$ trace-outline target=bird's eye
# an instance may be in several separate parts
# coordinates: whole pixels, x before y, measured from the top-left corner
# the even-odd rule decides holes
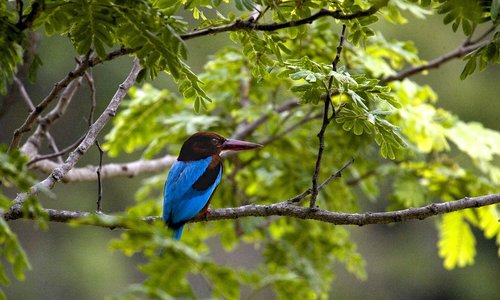
[[[212,138],[210,142],[211,142],[212,145],[218,145],[219,144],[219,140],[216,138]]]

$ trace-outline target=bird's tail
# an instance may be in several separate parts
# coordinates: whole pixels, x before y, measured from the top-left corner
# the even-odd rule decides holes
[[[174,240],[180,240],[180,238],[181,238],[184,225],[183,223],[181,226],[174,228],[172,229],[174,230],[173,237]]]

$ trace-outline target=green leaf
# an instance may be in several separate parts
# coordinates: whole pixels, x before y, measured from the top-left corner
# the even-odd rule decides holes
[[[486,162],[493,161],[494,158],[500,156],[500,133],[496,131],[486,128],[482,124],[475,122],[466,123],[459,120],[453,127],[449,128],[446,132],[446,136],[462,151],[471,157],[475,161]]]
[[[464,58],[467,62],[460,76],[462,80],[472,74],[476,69],[476,65],[479,64],[479,69],[480,71],[484,70],[488,63],[500,63],[500,32],[496,32],[492,40],[488,43],[469,54]]]
[[[11,83],[13,76],[17,69],[17,65],[22,61],[22,48],[21,46],[24,42],[25,38],[23,34],[16,28],[15,23],[11,23],[8,17],[5,13],[0,13],[0,48],[2,52],[0,56],[0,94],[6,94],[7,90],[7,85]]]
[[[500,223],[498,220],[500,219],[500,215],[498,211],[498,205],[490,205],[492,206],[487,206],[474,209],[477,213],[479,222],[478,227],[484,232],[484,236],[489,239],[497,237],[497,244],[500,249]]]
[[[241,11],[245,11],[246,10],[250,11],[254,9],[256,5],[253,0],[236,0],[235,3],[236,8]]]
[[[394,192],[394,197],[398,204],[401,204],[397,206],[391,206],[392,210],[411,207],[418,207],[422,206],[427,203],[429,195],[426,188],[422,184],[417,176],[413,174],[409,173],[399,174],[395,177],[393,184]]]
[[[26,166],[27,161],[27,157],[22,153],[18,150],[9,151],[6,145],[0,143],[0,185],[7,187],[15,187],[22,191],[26,191],[35,183],[34,176],[30,174]],[[0,191],[0,195],[4,192]],[[8,206],[4,206],[1,208],[5,208]]]
[[[28,261],[25,253],[17,238],[16,234],[11,231],[9,226],[6,221],[2,218],[0,218],[0,240],[3,242],[0,246],[0,253],[2,253],[7,261],[12,264],[13,268],[13,273],[17,280],[24,280],[25,277],[24,272],[28,269],[32,269]],[[0,283],[5,285],[9,284],[9,280],[5,273],[3,269],[3,264],[0,264]]]
[[[463,212],[453,212],[443,216],[442,221],[439,227],[440,237],[438,242],[439,254],[444,260],[444,267],[449,270],[453,269],[456,267],[464,267],[473,264],[476,251],[475,247],[476,241],[470,227],[465,221]]]

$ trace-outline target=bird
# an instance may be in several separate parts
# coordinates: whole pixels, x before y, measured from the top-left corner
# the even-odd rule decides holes
[[[190,136],[182,145],[178,158],[172,165],[167,177],[164,188],[164,194],[162,216],[163,221],[169,228],[173,230],[173,240],[180,240],[185,223],[193,219],[203,217],[207,218],[209,213],[209,205],[212,197],[221,180],[223,169],[222,158],[221,160],[220,153],[225,150],[239,151],[262,147],[262,145],[254,143],[233,139],[227,139],[216,133],[212,132],[201,131]]]

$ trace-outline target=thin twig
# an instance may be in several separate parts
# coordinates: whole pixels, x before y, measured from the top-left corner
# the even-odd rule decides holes
[[[24,101],[27,106],[29,107],[30,111],[34,111],[35,107],[31,99],[31,98],[27,92],[24,85],[20,79],[16,76],[14,76],[13,79],[14,84],[16,85],[19,93],[21,97]],[[56,144],[54,139],[50,133],[46,131],[42,135],[43,137],[47,139],[49,143],[49,147],[50,147],[54,150],[52,151],[58,152],[58,148]],[[40,122],[41,118],[39,118]]]
[[[258,23],[258,22],[270,8],[269,4],[268,6],[265,7],[264,10],[258,11],[258,15],[255,19],[254,22],[257,23]]]
[[[95,82],[93,76],[93,74],[90,69],[89,71],[85,72],[84,76],[88,84],[90,91],[90,109],[89,113],[88,122],[89,127],[90,127],[94,120],[94,115],[97,103],[96,98],[96,91]]]
[[[96,138],[95,144],[97,147],[99,151],[99,163],[98,168],[96,172],[97,176],[98,188],[98,196],[96,204],[97,205],[96,210],[96,212],[101,213],[102,211],[102,180],[101,176],[103,157],[103,153],[104,153],[100,145],[98,140]]]
[[[260,142],[263,145],[267,145],[272,143],[282,138],[286,135],[298,128],[304,124],[312,120],[317,119],[322,115],[318,114],[313,114],[312,108],[311,110],[306,113],[302,118],[293,124],[274,135],[268,138],[267,140]]]
[[[401,71],[394,75],[389,76],[381,80],[381,83],[384,84],[394,81],[400,81],[406,78],[420,73],[427,70],[440,67],[444,63],[451,60],[456,58],[460,58],[466,55],[487,44],[489,42],[482,42],[465,46],[461,45],[454,50],[444,55],[432,60],[425,64],[411,67],[405,70]]]
[[[31,8],[29,14],[25,16],[22,15],[23,7],[23,2],[19,0],[19,18],[18,22],[15,26],[21,31],[22,31],[31,27],[33,22],[38,16],[41,10],[43,10],[43,4],[39,3],[38,1],[34,1],[31,5]]]
[[[96,138],[95,144],[98,149],[99,153],[99,163],[96,171],[98,188],[97,192],[96,211],[98,213],[102,213],[102,197],[103,193],[102,184],[102,179],[101,175],[102,171],[103,155],[104,152],[100,145],[98,140]],[[90,109],[89,113],[88,122],[89,128],[93,124],[94,120],[94,114],[96,107],[97,102],[96,99],[96,90],[94,78],[91,69],[90,71],[85,72],[84,76],[89,86],[90,92]]]
[[[272,115],[276,113],[280,113],[291,110],[299,106],[297,99],[290,99],[269,112],[264,114],[258,118],[254,121],[242,127],[238,127],[230,138],[237,139],[243,139],[247,137],[252,134],[255,130],[269,119]]]
[[[472,36],[463,43],[463,47],[479,43],[489,35],[495,31],[498,26],[499,25],[494,25],[492,26],[484,32],[478,37],[476,39],[472,39]]]
[[[323,182],[318,188],[318,190],[321,190],[327,185],[334,179],[336,178],[340,178],[342,176],[342,172],[354,162],[354,158],[351,158],[349,161],[336,172],[334,173]]]
[[[34,111],[35,110],[35,106],[34,106],[30,96],[29,95],[24,85],[20,79],[16,76],[14,74],[13,78],[13,81],[16,86],[21,97],[21,99],[23,99],[25,103],[28,107],[30,111]]]
[[[327,127],[332,120],[335,116],[335,109],[333,106],[332,110],[333,112],[331,117],[329,117],[329,107],[331,103],[331,90],[333,83],[333,74],[329,80],[328,86],[326,86],[326,96],[324,100],[323,120],[321,128],[317,136],[319,140],[318,152],[314,172],[312,178],[312,189],[310,201],[310,208],[314,209],[317,208],[316,203],[317,197],[319,193],[318,186],[318,179],[320,171],[322,158],[325,146],[324,143],[324,136]],[[339,61],[345,36],[346,25],[344,23],[342,27],[342,32],[339,40],[339,44],[337,48],[336,56],[332,62],[332,70],[335,71],[337,70],[337,65]]]
[[[54,137],[52,135],[49,131],[44,132],[45,138],[47,140],[49,148],[50,149],[54,152],[52,153],[58,153],[60,152],[56,142],[55,141]],[[63,161],[60,155],[55,156],[53,157],[57,157],[57,159],[59,163],[63,163]],[[28,164],[29,166],[29,163]]]
[[[351,158],[348,162],[343,165],[340,169],[331,175],[322,183],[318,186],[318,192],[325,188],[330,182],[336,178],[340,178],[342,176],[342,172],[354,162],[354,158]],[[287,200],[286,203],[291,204],[297,204],[301,202],[306,197],[312,193],[312,188],[310,188],[298,195],[292,198]]]
[[[82,136],[72,144],[65,148],[57,152],[51,153],[52,154],[41,155],[34,158],[27,163],[27,167],[35,163],[43,160],[50,159],[63,156],[71,151],[72,151],[81,143],[85,136]]]

